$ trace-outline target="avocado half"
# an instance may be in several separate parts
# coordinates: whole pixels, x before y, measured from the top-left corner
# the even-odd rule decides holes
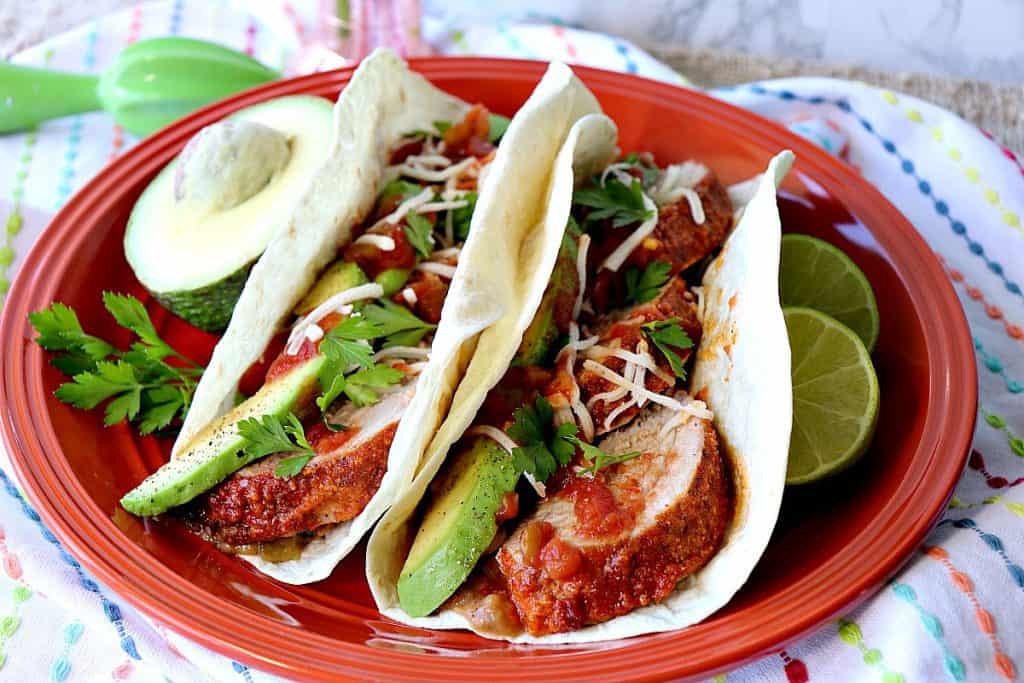
[[[276,232],[286,224],[293,207],[326,160],[333,132],[333,102],[316,96],[290,96],[271,100],[240,110],[223,121],[203,129],[173,162],[167,165],[147,187],[134,206],[127,225],[124,244],[126,258],[141,283],[168,310],[205,331],[218,332],[226,328],[250,270]]]

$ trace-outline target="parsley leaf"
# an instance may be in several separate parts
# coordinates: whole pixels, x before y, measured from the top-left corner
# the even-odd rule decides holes
[[[401,201],[407,199],[420,193],[423,189],[421,185],[399,178],[397,178],[384,185],[378,196],[378,201],[384,201],[395,196],[399,196]]]
[[[611,465],[626,461],[642,455],[640,452],[630,452],[616,455],[612,455],[607,453],[599,447],[587,443],[575,437],[572,438],[573,443],[581,448],[584,458],[592,464],[576,471],[579,474],[587,474],[592,477],[600,470]]]
[[[499,114],[488,114],[489,125],[488,140],[492,143],[497,143],[503,136],[507,130],[512,120]]]
[[[429,257],[433,250],[434,240],[432,233],[434,228],[433,221],[420,214],[413,211],[406,214],[406,220],[407,224],[403,226],[403,230],[407,238],[419,256],[423,258]]]
[[[339,362],[328,360],[318,372],[318,381],[323,392],[315,401],[322,413],[326,413],[331,404],[344,392],[346,386],[345,373],[347,365]]]
[[[292,412],[282,417],[271,415],[247,418],[238,423],[238,433],[245,441],[242,450],[246,455],[255,459],[274,454],[295,453],[299,455],[280,460],[273,474],[278,477],[290,477],[298,474],[315,454],[304,433],[304,429],[298,418]]]
[[[384,389],[400,381],[404,377],[404,373],[387,365],[375,364],[346,376],[343,369],[336,368],[329,361],[321,371],[318,377],[324,393],[315,400],[322,413],[326,413],[331,404],[343,393],[358,407],[372,405],[379,400],[378,390]]]
[[[693,342],[679,324],[679,318],[671,318],[666,320],[652,321],[641,325],[645,334],[667,359],[674,374],[681,379],[685,379],[686,373],[683,360],[673,349],[685,350],[692,348]]]
[[[454,237],[459,241],[465,241],[468,237],[470,229],[472,217],[479,194],[475,191],[467,191],[458,198],[468,201],[467,206],[451,210]]]
[[[84,333],[76,314],[71,308],[61,303],[54,303],[48,308],[29,314],[29,321],[39,334],[35,340],[42,348],[51,351],[68,351],[78,356],[83,363],[104,358],[116,351],[113,346],[101,339]]]
[[[629,267],[625,274],[625,282],[627,290],[626,303],[645,303],[655,298],[662,287],[668,282],[671,265],[666,262],[656,261],[649,264],[643,272],[636,266]]]
[[[383,364],[379,364],[359,371],[345,378],[346,383],[343,390],[356,406],[360,407],[376,403],[379,399],[379,394],[374,390],[382,390],[398,382],[404,377],[404,373],[397,369]]]
[[[452,122],[441,120],[432,122],[438,133],[443,136],[452,126]]]
[[[29,315],[30,322],[38,333],[36,340],[46,350],[61,352],[52,359],[52,364],[74,380],[61,385],[55,393],[57,399],[81,409],[94,409],[106,400],[104,423],[108,426],[127,420],[134,423],[143,435],[165,428],[187,411],[198,377],[204,369],[178,353],[160,337],[142,303],[128,295],[103,292],[104,305],[120,325],[135,333],[139,339],[126,351],[121,351],[111,344],[84,332],[74,311],[60,302]]]
[[[313,458],[313,454],[301,454],[282,459],[278,463],[274,471],[274,476],[280,478],[285,478],[292,477],[300,473],[305,466]]]
[[[397,346],[416,346],[426,333],[436,328],[433,324],[427,323],[416,316],[406,308],[385,299],[380,300],[361,309],[364,317],[379,326],[380,330],[379,334],[385,337],[384,347]]]
[[[586,222],[611,218],[613,227],[620,227],[643,221],[653,216],[653,212],[644,205],[641,181],[634,178],[628,187],[615,178],[609,178],[603,186],[595,182],[574,192],[572,202],[592,209],[587,215]]]
[[[538,481],[542,482],[549,478],[559,467],[570,463],[575,453],[576,424],[569,422],[555,428],[553,424],[553,410],[549,402],[540,395],[533,404],[525,404],[517,408],[513,415],[513,423],[506,430],[510,437],[520,444],[512,453],[514,467],[520,472],[527,472]]]
[[[343,370],[352,365],[358,365],[364,367],[371,367],[373,349],[367,342],[381,336],[382,332],[379,326],[363,316],[351,316],[346,318],[328,332],[320,342],[319,349],[331,362],[338,365]]]

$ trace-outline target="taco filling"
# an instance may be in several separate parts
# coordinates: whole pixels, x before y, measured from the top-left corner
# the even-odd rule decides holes
[[[485,177],[505,122],[476,105],[458,122],[435,122],[436,130],[410,132],[391,152],[379,194],[371,214],[298,305],[291,325],[276,338],[240,381],[240,391],[257,399],[268,387],[301,376],[309,377],[308,386],[291,394],[285,411],[297,419],[280,434],[291,439],[274,441],[275,425],[257,422],[239,430],[248,440],[245,452],[258,458],[175,511],[189,529],[229,552],[258,555],[273,563],[297,558],[307,543],[360,514],[381,484],[398,424],[415,392],[416,379],[430,357],[433,335],[468,232],[480,182]]]
[[[734,224],[728,193],[712,171],[695,161],[658,168],[649,155],[630,155],[577,187],[557,263],[538,310],[505,377],[489,392],[477,417],[430,485],[396,589],[401,607],[412,618],[452,609],[477,632],[508,637],[523,633],[535,636],[576,630],[666,599],[683,579],[705,566],[723,544],[735,507],[731,471],[707,405],[687,392],[687,366],[702,336],[700,293],[693,288],[705,260],[722,245]]]

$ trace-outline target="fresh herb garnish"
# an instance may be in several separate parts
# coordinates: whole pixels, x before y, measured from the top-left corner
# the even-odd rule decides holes
[[[459,241],[465,241],[469,234],[472,217],[479,194],[475,191],[466,191],[459,199],[467,201],[467,205],[460,208],[451,210],[454,237]]]
[[[638,266],[632,266],[625,271],[625,282],[627,290],[626,297],[626,303],[645,303],[655,298],[662,287],[668,282],[671,265],[666,262],[656,261],[651,263],[641,272]]]
[[[512,120],[499,114],[489,114],[489,125],[488,140],[492,143],[497,143],[503,136],[507,130]]]
[[[633,152],[623,158],[623,162],[631,165],[640,170],[643,176],[643,183],[644,187],[650,187],[657,181],[661,173],[656,165],[648,163],[641,159],[637,153]]]
[[[679,318],[672,318],[665,320],[652,321],[641,325],[645,334],[667,359],[674,374],[681,379],[685,379],[686,373],[683,360],[673,349],[685,350],[692,348],[693,342],[679,324]]]
[[[313,454],[303,454],[281,459],[275,468],[274,473],[274,477],[284,478],[291,477],[299,474],[308,462],[313,458]]]
[[[513,424],[506,430],[509,436],[521,445],[512,451],[513,464],[520,473],[525,472],[542,482],[549,478],[559,467],[570,463],[575,452],[574,440],[577,432],[576,424],[570,422],[554,427],[553,422],[553,410],[549,402],[542,396],[536,399],[533,405],[525,404],[516,409],[513,415]]]
[[[407,238],[419,256],[426,258],[430,256],[433,250],[434,240],[432,233],[434,228],[433,221],[420,214],[413,211],[406,214],[406,224],[403,229]]]
[[[579,439],[574,437],[573,442],[582,449],[584,458],[592,464],[588,466],[578,469],[576,474],[586,474],[592,477],[600,470],[606,467],[632,459],[641,455],[641,452],[631,452],[615,455],[609,454],[598,447],[587,443]]]
[[[427,323],[416,316],[406,308],[385,299],[381,299],[373,304],[365,306],[362,310],[363,316],[377,325],[380,329],[379,334],[385,337],[384,347],[397,346],[416,346],[426,333],[436,328],[433,324]]]
[[[442,136],[451,128],[453,124],[451,122],[442,120],[432,122],[438,134]]]
[[[378,196],[378,201],[383,201],[395,196],[399,196],[402,201],[418,194],[423,190],[423,186],[400,178],[397,178],[384,185]]]
[[[283,459],[278,463],[274,471],[275,477],[290,477],[299,473],[315,454],[312,447],[306,438],[302,424],[294,414],[289,412],[286,416],[264,415],[258,418],[252,417],[241,420],[238,424],[238,433],[245,442],[241,450],[253,460],[274,454],[295,453],[298,455]]]
[[[611,218],[613,227],[620,227],[643,221],[653,216],[653,212],[644,205],[641,181],[634,178],[628,187],[616,178],[612,177],[607,179],[603,186],[597,181],[573,193],[573,203],[588,207],[592,210],[587,214],[585,223]]]
[[[51,361],[56,368],[73,377],[73,381],[62,384],[54,394],[60,400],[81,409],[93,409],[107,400],[104,423],[109,426],[125,420],[135,423],[141,434],[148,434],[168,426],[178,416],[184,416],[203,368],[177,352],[160,337],[141,302],[131,296],[103,292],[104,305],[119,324],[133,332],[140,339],[124,352],[106,341],[84,332],[74,311],[60,302],[29,315],[29,321],[38,333],[35,341],[46,350],[59,352]]]
[[[383,390],[394,384],[398,383],[404,376],[403,372],[395,368],[381,364],[377,364],[371,367],[361,370],[344,378],[344,386],[342,390],[346,395],[357,407],[361,407],[374,404],[380,399],[376,390]]]
[[[358,365],[365,368],[371,366],[373,350],[368,342],[382,335],[380,327],[370,320],[363,316],[351,316],[344,319],[329,331],[320,342],[319,351],[325,355],[329,362],[337,363],[343,370],[352,365]]]

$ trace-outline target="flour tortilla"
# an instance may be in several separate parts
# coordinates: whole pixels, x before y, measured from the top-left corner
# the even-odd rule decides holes
[[[785,151],[773,159],[725,246],[708,268],[704,279],[703,336],[697,355],[691,390],[704,396],[713,411],[724,451],[733,464],[738,510],[721,549],[703,570],[681,583],[675,593],[660,604],[648,606],[612,620],[575,631],[537,637],[525,634],[505,639],[515,642],[545,644],[595,642],[679,629],[702,620],[726,604],[747,579],[768,543],[780,508],[786,468],[791,421],[790,351],[778,295],[778,278],[781,226],[776,203],[776,189],[792,163],[793,155]],[[412,618],[400,608],[396,585],[416,528],[411,524],[417,505],[451,449],[471,423],[488,392],[504,374],[541,299],[570,212],[572,184],[589,176],[586,162],[602,158],[615,146],[614,129],[608,120],[591,116],[579,122],[556,160],[546,219],[525,245],[519,269],[524,286],[521,305],[481,335],[477,351],[457,391],[449,415],[430,444],[414,483],[394,504],[372,533],[367,552],[367,575],[375,601],[382,614],[403,623],[427,628],[475,630],[463,616],[449,609],[424,618]]]
[[[504,283],[512,278],[517,264],[507,256],[516,252],[537,220],[552,164],[571,122],[599,108],[591,93],[575,89],[571,70],[554,63],[507,129],[478,196],[470,230],[433,341],[430,359],[417,381],[416,391],[400,422],[389,453],[387,470],[378,490],[360,514],[307,545],[297,559],[273,564],[255,556],[242,556],[266,574],[284,582],[302,584],[325,579],[394,500],[410,484],[423,451],[446,413],[453,393],[473,353],[479,333],[504,315],[516,301]],[[273,241],[252,271],[225,336],[217,346],[177,445],[185,444],[198,429],[229,407],[241,374],[260,354],[320,271],[351,238],[352,231],[373,207],[389,152],[407,131],[432,127],[435,120],[461,120],[469,106],[434,87],[390,52],[378,50],[365,60],[342,93],[335,110],[336,132],[330,159],[297,208],[287,230]]]

